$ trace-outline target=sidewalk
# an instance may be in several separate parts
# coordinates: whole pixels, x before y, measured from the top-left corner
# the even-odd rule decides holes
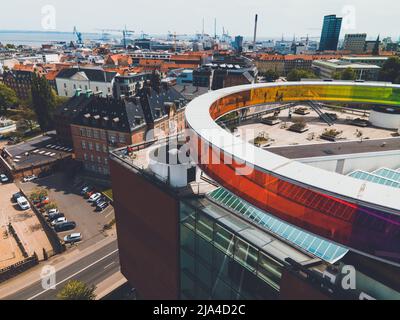
[[[122,272],[117,272],[97,285],[95,292],[96,296],[96,300],[101,300],[112,292],[117,289],[123,285],[127,282],[127,279],[120,273]]]
[[[50,265],[56,268],[57,271],[61,270],[70,265],[98,250],[117,239],[110,236],[103,240],[93,245],[82,250],[79,249],[79,247],[71,251],[66,252],[61,255],[57,255],[26,272],[10,280],[0,284],[0,300],[5,298],[24,289],[41,280],[41,273],[43,265]]]

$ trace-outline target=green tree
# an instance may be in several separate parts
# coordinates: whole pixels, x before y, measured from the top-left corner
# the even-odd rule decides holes
[[[287,80],[290,81],[299,81],[304,78],[316,78],[316,75],[311,71],[306,70],[302,69],[293,69],[287,76]]]
[[[332,79],[337,80],[341,80],[342,78],[342,72],[337,71],[332,74]]]
[[[36,114],[38,122],[42,131],[47,131],[52,129],[52,125],[53,115],[56,105],[56,96],[53,90],[48,82],[45,77],[38,76],[34,73],[32,81],[32,107]]]
[[[357,75],[354,69],[350,68],[346,68],[345,70],[341,72],[341,80],[355,80],[357,79]]]
[[[380,72],[379,76],[379,80],[382,81],[386,81],[391,82],[396,84],[400,84],[400,58],[398,57],[390,57],[384,64]]]
[[[13,90],[4,84],[0,83],[0,114],[4,114],[7,110],[9,108],[16,105],[18,103],[18,99],[14,90]]]
[[[71,280],[64,286],[62,290],[58,293],[57,298],[61,300],[93,300],[97,297],[96,296],[94,292],[96,288],[95,286],[88,287],[86,284],[80,281],[75,280]]]
[[[279,78],[279,74],[275,71],[270,69],[265,72],[264,76],[267,82],[272,82],[278,79]]]

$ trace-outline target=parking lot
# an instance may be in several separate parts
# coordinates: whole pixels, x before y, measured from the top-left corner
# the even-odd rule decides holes
[[[79,247],[88,246],[100,240],[106,236],[103,231],[104,225],[110,222],[114,217],[114,211],[111,205],[102,212],[96,212],[94,207],[85,199],[80,194],[81,187],[83,183],[80,179],[73,179],[62,173],[58,173],[53,175],[25,183],[17,182],[26,193],[30,193],[39,188],[43,188],[47,190],[50,201],[56,203],[60,212],[64,214],[68,221],[74,221],[77,225],[75,229],[67,232],[60,232],[58,237],[62,238],[66,235],[78,232],[82,234],[83,240],[79,243]]]
[[[32,210],[33,209],[22,211],[15,202],[11,201],[12,195],[18,192],[19,190],[16,185],[12,183],[0,184],[0,229],[1,233],[0,238],[0,268],[11,265],[23,260],[22,252],[18,247],[16,242],[12,235],[7,232],[9,223],[11,223],[27,253],[30,257],[35,251],[41,261],[43,258],[43,248],[47,252],[51,252],[52,248],[50,243],[38,219]]]

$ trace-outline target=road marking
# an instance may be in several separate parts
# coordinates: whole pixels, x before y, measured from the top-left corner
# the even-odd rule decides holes
[[[115,261],[112,262],[106,266],[105,265],[104,270],[113,265],[114,263],[115,265]]]
[[[105,214],[105,218],[107,218],[115,212],[112,210],[106,215]]]
[[[56,286],[57,286],[65,282],[86,270],[90,268],[96,264],[104,260],[115,253],[119,251],[119,249],[117,249],[113,251],[105,256],[94,262],[89,265],[78,271],[72,275],[57,283],[56,282]],[[51,289],[46,289],[41,292],[27,299],[28,300],[32,300],[38,297],[48,291],[53,290]]]

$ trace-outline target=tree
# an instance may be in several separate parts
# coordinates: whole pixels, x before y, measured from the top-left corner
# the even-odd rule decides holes
[[[304,78],[316,78],[316,75],[311,71],[306,70],[302,69],[293,69],[287,76],[287,80],[290,81],[299,81]]]
[[[357,75],[354,69],[350,68],[347,68],[343,71],[341,73],[341,80],[355,80],[357,79]]]
[[[86,284],[80,281],[75,280],[71,280],[64,286],[62,290],[58,293],[57,298],[61,300],[93,300],[97,297],[96,296],[94,292],[96,288],[95,286],[88,287]]]
[[[264,76],[267,82],[272,82],[278,79],[279,78],[279,74],[275,71],[270,69],[265,72]]]
[[[4,84],[0,83],[0,114],[4,114],[7,110],[9,108],[14,106],[18,103],[18,99],[14,90],[13,90]]]
[[[34,111],[31,109],[27,107],[22,107],[19,111],[12,119],[17,121],[20,123],[20,127],[24,129],[25,130],[33,131],[37,124],[37,117]]]
[[[32,91],[31,89],[32,96],[32,106],[37,116],[38,122],[42,131],[47,131],[52,129],[53,112],[54,112],[57,103],[56,100],[56,96],[53,90],[45,77],[38,76],[34,73],[32,80]]]
[[[391,82],[396,84],[400,84],[400,58],[398,57],[390,57],[384,64],[381,70],[379,75],[379,79],[380,81],[384,81]]]

